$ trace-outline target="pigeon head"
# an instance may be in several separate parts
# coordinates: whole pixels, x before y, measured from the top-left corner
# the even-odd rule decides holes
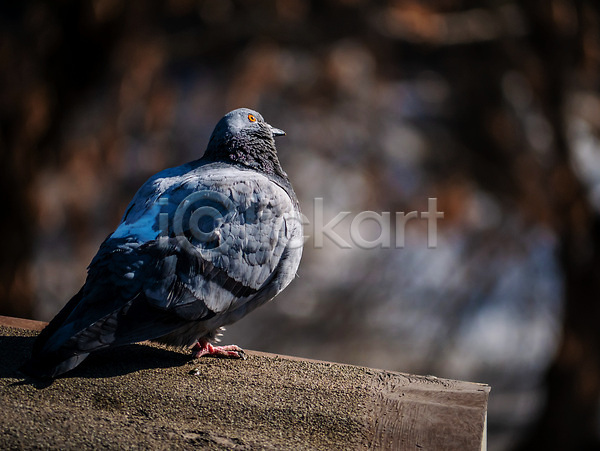
[[[239,108],[228,113],[219,121],[215,128],[211,137],[211,141],[216,138],[240,136],[256,136],[263,139],[266,137],[273,137],[285,135],[284,131],[273,127],[269,124],[265,122],[261,114],[248,108]]]
[[[216,161],[227,161],[239,163],[270,174],[275,174],[286,177],[277,158],[274,137],[285,135],[284,131],[272,126],[265,121],[260,113],[246,108],[241,108],[232,111],[225,115],[217,124],[211,136],[204,158]]]

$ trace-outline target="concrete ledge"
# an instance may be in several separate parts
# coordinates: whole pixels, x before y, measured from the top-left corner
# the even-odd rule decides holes
[[[45,323],[0,317],[0,385],[1,389],[0,428],[0,448],[107,448],[186,449],[205,447],[211,449],[382,449],[480,450],[485,446],[485,420],[490,387],[486,385],[411,375],[340,364],[307,360],[250,351],[247,361],[207,358],[196,360],[179,350],[146,343],[127,346],[93,355],[67,377],[45,385],[21,376],[16,369],[27,359],[35,336]]]

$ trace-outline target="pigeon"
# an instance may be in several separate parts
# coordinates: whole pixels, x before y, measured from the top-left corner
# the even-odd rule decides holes
[[[181,347],[191,347],[194,358],[207,355],[245,359],[244,351],[236,345],[216,346],[221,328],[238,320],[275,297],[294,279],[301,259],[303,239],[301,214],[298,201],[291,184],[278,159],[274,138],[286,133],[269,125],[258,112],[245,108],[230,111],[217,123],[202,158],[155,174],[143,184],[130,203],[117,229],[107,237],[90,263],[84,285],[38,336],[34,343],[31,358],[22,368],[23,373],[36,377],[53,379],[75,368],[91,353],[102,349],[148,340]]]

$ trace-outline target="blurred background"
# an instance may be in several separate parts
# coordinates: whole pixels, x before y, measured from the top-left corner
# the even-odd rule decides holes
[[[6,1],[0,8],[0,191],[2,199],[0,274],[0,314],[50,320],[85,281],[85,269],[105,237],[114,229],[135,191],[154,172],[201,157],[216,121],[231,109],[245,105],[261,112],[268,122],[288,133],[277,141],[280,158],[293,183],[310,225],[299,276],[279,298],[228,329],[223,340],[251,349],[492,384],[488,418],[489,449],[598,449],[600,425],[600,90],[600,5],[593,0],[469,1],[264,0],[76,1]],[[396,230],[395,212],[425,211],[432,197],[445,218],[438,220],[437,247],[427,246],[427,220],[406,221],[404,247],[385,249],[341,248],[327,237],[315,243],[315,198],[322,198],[324,224],[343,211],[351,212],[334,230],[347,239],[352,219],[362,211],[391,212],[391,230]],[[360,236],[374,240],[381,231],[374,221],[363,221]]]

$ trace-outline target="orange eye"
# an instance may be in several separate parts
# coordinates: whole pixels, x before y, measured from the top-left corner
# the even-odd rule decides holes
[[[255,116],[251,114],[248,114],[248,120],[251,122],[256,122],[256,120],[257,120]]]

